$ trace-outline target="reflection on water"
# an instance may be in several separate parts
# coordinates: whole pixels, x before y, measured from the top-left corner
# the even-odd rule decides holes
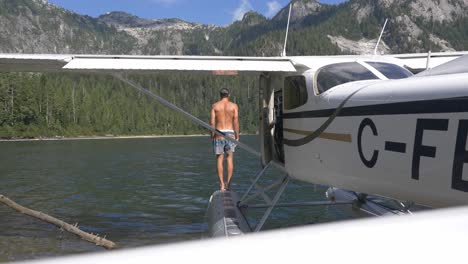
[[[209,137],[189,137],[183,138],[59,141],[25,142],[0,142],[0,192],[25,206],[42,211],[70,223],[78,223],[83,230],[104,235],[123,247],[130,247],[202,239],[206,238],[207,226],[205,213],[211,193],[219,187],[215,170],[215,164]],[[19,214],[0,204],[0,262],[103,250],[62,231],[53,226]],[[298,208],[276,209],[264,228],[268,229],[307,223],[312,223],[349,218],[353,213],[349,209],[339,210],[335,208],[320,207],[316,208]],[[247,189],[250,179],[259,169],[259,161],[240,149],[236,155],[236,169],[233,188],[240,192]],[[283,201],[309,201],[323,198],[322,191],[315,194],[313,186],[293,181],[287,188]],[[251,145],[256,145],[256,136],[244,136],[242,140]],[[268,174],[271,178],[280,176],[279,172],[272,171]],[[260,210],[249,213],[252,218],[261,214]]]

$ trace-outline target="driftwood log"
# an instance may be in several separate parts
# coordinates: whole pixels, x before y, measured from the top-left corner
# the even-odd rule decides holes
[[[73,225],[67,223],[63,221],[48,215],[44,213],[27,208],[18,204],[7,197],[0,194],[0,202],[21,213],[41,220],[54,225],[60,228],[76,235],[80,237],[84,240],[91,242],[97,245],[97,246],[101,246],[107,249],[112,249],[117,248],[117,245],[111,241],[93,234],[88,233],[83,231],[78,228],[77,224]]]

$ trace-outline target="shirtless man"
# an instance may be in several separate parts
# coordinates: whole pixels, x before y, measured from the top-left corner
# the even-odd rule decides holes
[[[226,88],[220,89],[220,94],[221,100],[212,105],[210,125],[228,136],[239,141],[239,132],[238,105],[229,101],[230,91]],[[212,132],[211,137],[213,141],[214,151],[217,158],[217,172],[220,182],[220,187],[221,191],[228,189],[229,191],[234,168],[233,163],[233,154],[235,150],[236,144],[219,136]],[[223,166],[225,154],[227,157],[227,183],[224,182],[224,170]]]

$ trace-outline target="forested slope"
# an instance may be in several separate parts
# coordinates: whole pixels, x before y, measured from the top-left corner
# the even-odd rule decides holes
[[[204,134],[208,131],[194,124],[181,115],[170,110],[130,87],[112,77],[93,75],[54,74],[0,74],[0,137],[5,138],[47,136],[122,135]],[[240,110],[242,132],[256,133],[258,101],[257,79],[245,77],[230,77],[190,76],[180,74],[176,75],[139,75],[132,78],[151,90],[184,109],[188,109],[194,115],[208,122],[211,106],[219,96],[218,92],[221,87],[231,88],[233,101],[239,104]]]

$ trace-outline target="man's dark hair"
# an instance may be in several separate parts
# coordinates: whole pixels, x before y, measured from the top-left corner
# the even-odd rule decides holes
[[[227,88],[222,88],[220,91],[220,96],[221,98],[225,98],[230,96],[230,90]]]

